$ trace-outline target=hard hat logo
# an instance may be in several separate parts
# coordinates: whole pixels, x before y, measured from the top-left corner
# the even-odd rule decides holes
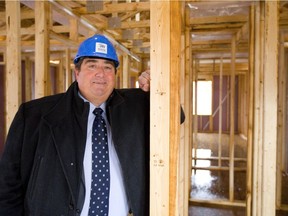
[[[74,59],[74,64],[78,63],[79,59],[83,57],[102,58],[110,60],[114,62],[116,69],[119,65],[119,62],[117,54],[115,49],[112,43],[105,36],[100,34],[97,34],[83,41],[80,45],[77,53]]]
[[[105,54],[109,53],[107,51],[107,44],[96,42],[95,48],[95,52],[97,53],[101,53]]]

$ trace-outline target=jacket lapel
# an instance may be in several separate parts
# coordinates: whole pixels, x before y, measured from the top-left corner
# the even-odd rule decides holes
[[[79,186],[83,170],[83,160],[85,148],[86,139],[87,117],[88,119],[89,104],[85,104],[82,99],[78,96],[77,85],[76,83],[73,83],[65,95],[59,103],[55,107],[51,112],[47,114],[44,118],[46,122],[49,126],[56,150],[65,176],[73,198],[74,203],[77,200]]]

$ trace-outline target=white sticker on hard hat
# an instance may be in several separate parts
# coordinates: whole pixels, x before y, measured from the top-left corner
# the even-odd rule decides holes
[[[96,42],[95,47],[95,51],[99,53],[102,53],[107,54],[107,44],[98,42]]]

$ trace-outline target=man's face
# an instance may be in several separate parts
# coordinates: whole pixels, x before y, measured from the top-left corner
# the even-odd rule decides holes
[[[105,59],[85,58],[82,63],[80,70],[75,69],[75,76],[78,83],[79,89],[81,94],[88,100],[97,106],[101,104],[106,101],[112,92],[115,86],[115,78],[116,70],[113,62]]]

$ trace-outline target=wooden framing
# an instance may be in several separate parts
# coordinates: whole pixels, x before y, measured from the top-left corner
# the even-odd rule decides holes
[[[190,199],[193,203],[228,205],[246,207],[246,216],[274,216],[277,208],[287,209],[281,202],[281,174],[288,151],[284,152],[287,127],[285,120],[287,81],[284,76],[287,71],[284,56],[285,50],[288,46],[287,25],[287,3],[279,1],[236,1],[241,5],[250,7],[249,16],[243,15],[222,16],[218,14],[197,17],[193,14],[202,8],[217,6],[217,1],[156,1],[144,2],[139,0],[125,3],[105,1],[104,8],[94,13],[87,11],[86,1],[14,1],[6,0],[6,12],[0,11],[0,23],[7,26],[0,29],[0,50],[4,57],[5,73],[5,127],[8,128],[22,100],[26,101],[54,93],[51,88],[49,60],[55,56],[60,59],[57,81],[57,92],[65,91],[73,80],[71,62],[78,44],[85,38],[97,32],[103,33],[110,38],[118,51],[121,64],[117,76],[119,88],[131,87],[130,78],[140,71],[133,70],[134,60],[143,65],[144,60],[151,59],[151,93],[151,198],[151,215],[188,215],[189,196],[191,188],[191,170],[229,170],[229,197],[228,201],[216,200],[210,201]],[[198,79],[219,76],[220,82],[219,113],[217,117],[226,119],[215,125],[214,114],[209,117],[209,131],[218,131],[218,156],[204,159],[218,162],[218,166],[212,166],[208,168],[196,166],[199,159],[196,150],[200,145],[195,138],[199,135],[198,126],[206,124],[196,119],[203,117],[192,114],[192,83]],[[247,158],[235,157],[235,115],[239,120],[238,127],[247,140]],[[246,200],[239,202],[234,195],[235,171],[246,171]],[[230,136],[230,157],[224,157],[222,151],[223,134],[227,132]],[[109,29],[108,22],[110,15],[121,19],[121,26]],[[179,109],[181,103],[186,115],[186,122],[179,127]],[[127,39],[121,34],[126,30],[132,30],[136,33]],[[21,55],[25,66],[25,82],[21,74]],[[280,46],[278,50],[278,29],[286,33],[281,35]],[[229,11],[229,0],[219,3]],[[222,34],[234,35],[232,39],[216,37]],[[20,26],[28,19],[28,23],[34,18],[34,25]],[[234,167],[239,162],[247,163],[246,167]],[[133,40],[143,40],[139,46],[134,45]],[[236,114],[235,99],[241,106]],[[227,87],[232,90],[223,96],[223,91]],[[224,86],[226,76],[229,76],[228,87]],[[229,168],[223,166],[223,161],[229,164]],[[189,8],[190,3],[199,9]],[[211,36],[211,39],[202,39],[203,36]],[[150,53],[142,51],[150,47]],[[240,91],[235,95],[236,85]],[[225,125],[229,130],[223,132]],[[31,2],[35,3],[35,7],[30,6]],[[21,87],[21,81],[27,85]],[[192,149],[195,153],[192,159]],[[243,88],[246,92],[240,92]],[[192,167],[191,161],[195,162]]]
[[[123,75],[122,78],[122,88],[128,88],[129,84],[129,56],[127,55],[123,55],[123,60],[122,75]]]
[[[22,101],[21,98],[22,93],[21,88],[21,60],[20,37],[20,1],[18,0],[12,1],[6,0],[6,12],[7,34],[7,41],[5,61],[6,67],[6,80],[5,84],[6,88],[6,113],[7,113],[5,117],[6,121],[6,126],[10,125]],[[6,134],[8,131],[9,127],[6,127]]]
[[[35,68],[35,98],[39,98],[50,94],[51,90],[49,68],[49,39],[48,41],[50,27],[49,23],[50,17],[50,6],[49,2],[43,1],[35,1],[35,18],[36,16],[35,22],[36,26],[35,27],[35,63],[36,61]]]
[[[262,53],[264,53],[261,46],[263,44],[263,40],[261,40],[261,35],[263,35],[264,29],[263,23],[264,17],[262,12],[260,15],[260,4],[255,5],[255,54],[254,63],[255,67],[254,71],[255,75],[254,74],[255,84],[255,91],[253,91],[254,99],[254,117],[253,121],[255,122],[254,126],[253,139],[253,143],[257,142],[258,143],[263,143],[262,136],[261,123],[263,125],[262,105],[263,107],[261,99],[263,92],[262,78],[263,76],[263,60]],[[253,174],[252,178],[254,179],[252,185],[252,216],[260,216],[262,212],[261,207],[261,203],[262,195],[258,186],[262,185],[262,178],[258,170],[262,167],[258,167],[257,165],[259,162],[261,165],[261,159],[262,150],[259,145],[255,144],[257,145],[253,145],[253,155],[254,161],[258,161],[256,165],[255,162],[252,164],[253,168]],[[256,131],[259,131],[261,134],[257,134]],[[257,193],[255,192],[257,187]],[[257,214],[258,210],[260,212]]]
[[[25,101],[30,101],[32,98],[32,63],[30,59],[28,58],[30,57],[25,57],[25,84],[26,82],[25,89]]]
[[[175,1],[152,1],[150,4],[151,21],[150,26],[154,31],[151,32],[151,71],[157,71],[157,73],[151,73],[151,84],[150,95],[151,101],[150,114],[151,118],[150,129],[150,138],[151,142],[150,151],[150,182],[154,182],[150,186],[150,216],[167,215],[174,215],[177,211],[177,201],[176,197],[177,187],[177,167],[179,150],[180,132],[180,115],[180,97],[179,93],[180,87],[180,72],[181,26],[181,2]]]
[[[222,109],[223,92],[223,59],[221,56],[220,63],[220,76],[219,83],[220,81],[219,88],[219,92],[220,90],[219,97],[219,122],[218,139],[218,167],[222,167],[222,117],[223,117],[222,113],[223,107]]]
[[[56,89],[56,93],[61,93],[65,91],[65,76],[64,61],[65,61],[63,56],[59,62],[58,67],[58,69],[56,73],[56,84],[57,82]]]
[[[66,50],[65,48],[65,90],[67,90],[69,86],[72,82],[72,76],[71,65],[70,61],[71,57],[71,51],[68,47]]]
[[[231,52],[231,69],[230,84],[231,82],[230,89],[230,101],[231,99],[230,106],[230,128],[229,149],[229,198],[230,202],[234,202],[234,162],[235,142],[235,65],[236,45],[236,35],[232,36],[231,47],[232,47]]]
[[[253,156],[252,158],[253,152],[253,124],[254,114],[253,110],[254,106],[254,81],[255,63],[254,65],[255,59],[255,7],[254,5],[250,7],[249,19],[249,29],[250,35],[249,33],[250,49],[249,65],[248,82],[249,82],[248,87],[249,87],[248,92],[248,115],[247,148],[247,164],[246,185],[247,189],[246,194],[247,194],[246,199],[246,215],[251,215],[252,211],[252,162]]]
[[[254,111],[255,115],[254,135],[253,170],[253,183],[252,216],[272,216],[276,214],[276,209],[275,205],[276,201],[276,146],[277,110],[277,67],[278,63],[277,59],[278,53],[278,1],[262,1],[257,4],[255,22],[261,24],[254,30],[256,31],[255,42],[256,47],[255,58],[255,91],[254,95],[255,103]]]
[[[285,47],[280,45],[279,50],[279,58],[278,89],[279,89],[278,94],[278,102],[277,117],[278,121],[277,128],[277,169],[276,186],[277,184],[276,191],[276,207],[281,209],[282,197],[281,191],[282,187],[282,174],[284,171],[283,161],[284,161],[285,150],[284,145],[285,147],[285,131],[286,127],[285,120],[286,108],[287,110],[286,103],[286,88],[287,84],[286,79],[286,73],[284,65],[285,63]],[[283,32],[280,32],[279,39],[280,44],[284,44]]]
[[[184,95],[184,105],[185,117],[186,119],[184,125],[184,152],[185,150],[184,157],[184,169],[185,167],[184,176],[184,188],[185,190],[183,194],[184,196],[184,201],[187,205],[184,205],[184,214],[182,215],[188,215],[188,207],[187,203],[189,203],[190,192],[191,188],[190,181],[189,181],[191,177],[191,169],[192,153],[191,149],[192,143],[192,116],[194,115],[191,115],[192,111],[192,87],[193,83],[192,76],[192,69],[191,71],[192,65],[191,46],[190,29],[186,27],[185,32],[185,77],[184,88],[185,86]]]

